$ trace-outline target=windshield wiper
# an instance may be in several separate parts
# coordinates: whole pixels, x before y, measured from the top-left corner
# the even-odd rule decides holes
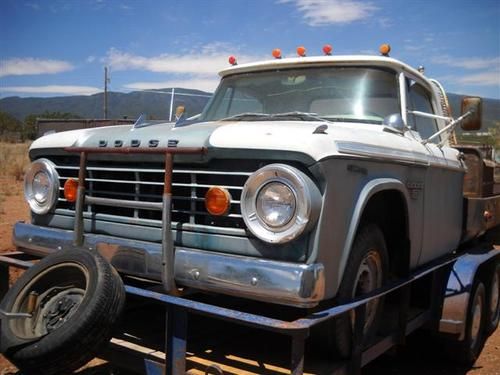
[[[235,120],[233,121],[246,120],[257,120],[267,118],[271,118],[272,116],[273,115],[263,113],[245,112],[228,117],[220,119],[219,121],[230,121]]]
[[[272,115],[273,118],[296,118],[302,121],[312,121],[331,122],[319,116],[315,113],[304,112],[298,111],[293,111],[291,112],[287,112],[275,114]]]
[[[346,122],[361,123],[370,124],[382,124],[384,120],[366,119],[351,117],[331,116],[327,116],[327,120],[325,121],[329,121]]]
[[[274,114],[258,113],[248,112],[239,114],[221,119],[218,121],[233,121],[256,120],[281,120],[293,118],[298,119],[302,121],[311,121],[332,122],[320,117],[314,113],[295,111],[291,112],[286,112]]]

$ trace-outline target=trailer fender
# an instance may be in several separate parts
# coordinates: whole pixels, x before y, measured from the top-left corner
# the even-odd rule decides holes
[[[450,334],[458,336],[459,342],[465,338],[465,330],[467,319],[467,307],[469,303],[471,289],[480,266],[488,262],[494,258],[500,259],[500,250],[493,249],[487,252],[466,254],[457,259],[449,276],[447,284],[441,317],[438,329],[440,333]]]

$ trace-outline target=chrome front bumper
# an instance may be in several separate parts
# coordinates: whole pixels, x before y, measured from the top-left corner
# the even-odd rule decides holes
[[[191,248],[175,247],[174,277],[177,284],[205,291],[215,292],[274,303],[303,307],[314,307],[324,296],[324,269],[322,264],[307,264],[284,262],[210,252]],[[119,271],[123,273],[155,280],[161,280],[162,266],[161,262],[162,252],[161,244],[149,242],[132,240],[103,235],[86,233],[81,247],[98,251]],[[73,231],[37,226],[20,222],[14,226],[13,235],[14,244],[27,253],[43,256],[58,250],[76,248],[73,244]]]

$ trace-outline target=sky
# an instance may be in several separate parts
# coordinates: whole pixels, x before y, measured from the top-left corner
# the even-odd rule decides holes
[[[281,48],[284,57],[295,56],[296,47],[301,45],[306,48],[308,56],[320,55],[323,44],[331,43],[335,55],[366,54],[377,55],[380,44],[388,43],[392,46],[391,56],[415,67],[423,65],[427,76],[440,80],[447,91],[500,99],[500,0],[246,0],[42,0],[0,0],[0,98],[11,96],[36,97],[71,95],[90,95],[104,90],[104,65],[110,69],[109,90],[123,92],[171,87],[180,87],[214,91],[218,82],[218,71],[228,66],[228,56],[235,55],[239,63],[270,59],[273,48]]]

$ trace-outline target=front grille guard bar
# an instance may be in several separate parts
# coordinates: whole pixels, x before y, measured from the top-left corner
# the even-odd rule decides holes
[[[162,237],[162,282],[165,293],[177,295],[178,293],[174,278],[174,263],[175,251],[171,229],[172,174],[173,170],[173,159],[175,154],[200,155],[206,153],[206,148],[184,147],[148,148],[104,148],[82,147],[69,147],[64,149],[67,152],[80,154],[80,162],[78,176],[78,181],[77,198],[75,204],[74,241],[74,246],[82,246],[84,242],[84,224],[83,213],[85,205],[102,205],[118,207],[144,208],[162,211],[162,223],[161,227]],[[162,198],[162,203],[149,203],[133,201],[125,201],[120,199],[102,198],[91,197],[85,194],[85,188],[87,165],[87,156],[90,154],[163,154],[165,159],[164,188]]]

